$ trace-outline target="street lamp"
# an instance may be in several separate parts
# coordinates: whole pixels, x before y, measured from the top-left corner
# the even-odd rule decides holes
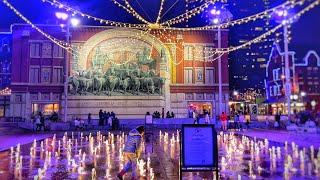
[[[66,21],[66,41],[69,45],[70,43],[71,34],[70,31],[70,25],[74,27],[78,26],[80,24],[80,20],[73,17],[70,17],[67,13],[61,12],[56,12],[55,15],[58,19],[65,21]],[[64,57],[65,55],[64,73],[64,122],[68,121],[67,120],[67,105],[68,97],[67,99],[68,93],[68,69],[69,67],[68,58],[69,60],[67,52],[65,50]],[[64,27],[63,23],[61,26],[62,27]]]
[[[317,106],[317,102],[314,100],[312,100],[311,103],[312,108],[314,111],[316,104]]]
[[[212,23],[216,25],[218,25],[217,31],[218,31],[217,35],[218,39],[218,49],[222,48],[221,47],[221,28],[219,25],[224,22],[229,21],[232,19],[232,15],[226,8],[222,7],[220,8],[214,7],[210,12],[211,15],[213,19],[212,18]],[[219,101],[218,110],[218,114],[221,114],[222,110],[222,72],[221,61],[221,57],[219,54],[218,61],[218,73],[219,95],[218,97]]]
[[[239,94],[239,92],[237,91],[233,91],[233,95],[236,96],[240,95]]]
[[[280,9],[275,12],[276,19],[277,21],[282,23],[283,25],[283,29],[284,45],[285,63],[285,90],[287,105],[288,117],[290,120],[291,108],[291,98],[290,100],[291,94],[291,90],[290,71],[289,62],[288,43],[288,25],[289,23],[288,18],[289,14],[287,10],[285,9]]]

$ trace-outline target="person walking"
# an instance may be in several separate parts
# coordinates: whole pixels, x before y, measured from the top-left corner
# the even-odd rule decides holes
[[[241,112],[239,116],[240,128],[242,132],[243,130],[244,123],[245,121],[245,117],[243,113]]]
[[[103,113],[102,109],[100,109],[99,114],[99,126],[103,125],[102,124],[103,118]]]
[[[40,130],[41,132],[41,128],[42,126],[44,131],[45,129],[45,119],[44,115],[40,112],[39,117],[40,115],[40,119],[41,125]]]
[[[35,121],[36,127],[36,131],[41,131],[41,124],[40,117],[41,116],[37,115]]]
[[[88,115],[88,116],[86,128],[86,131],[89,127],[90,129],[92,119],[91,114],[90,112]]]
[[[210,118],[208,113],[206,113],[205,116],[205,124],[210,124]]]
[[[239,115],[237,112],[234,117],[234,119],[235,129],[238,130],[240,129],[240,124]]]
[[[140,126],[136,128],[131,130],[127,138],[123,152],[125,160],[125,162],[126,162],[124,167],[117,175],[117,177],[121,180],[123,180],[123,176],[128,172],[131,170],[132,174],[132,178],[133,180],[137,179],[136,168],[137,164],[136,166],[137,159],[141,158],[140,157],[141,151],[141,144],[144,134],[144,126]]]
[[[222,127],[223,131],[226,131],[227,129],[227,117],[226,113],[222,112],[221,117],[220,115],[221,124],[222,122]]]

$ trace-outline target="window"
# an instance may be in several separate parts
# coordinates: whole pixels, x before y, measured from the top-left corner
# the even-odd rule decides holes
[[[29,82],[32,83],[39,83],[39,67],[31,67],[30,69],[30,73]]]
[[[278,69],[273,69],[273,80],[276,81],[280,80],[279,74],[280,70],[280,68],[276,68]]]
[[[209,61],[214,59],[214,47],[212,46],[205,46],[204,49],[204,56],[206,61]]]
[[[53,57],[56,58],[63,58],[64,57],[64,53],[63,48],[55,44],[54,43],[53,50]]]
[[[42,44],[42,57],[52,57],[52,44],[50,42],[46,42]]]
[[[189,45],[185,45],[184,48],[184,60],[193,60],[193,46]]]
[[[281,95],[281,92],[279,84],[277,87],[277,95]]]
[[[193,80],[192,81],[193,77],[193,70],[191,69],[185,69],[184,72],[184,80],[185,84],[192,84]]]
[[[203,61],[204,59],[204,53],[203,49],[204,47],[200,45],[196,45],[198,46],[195,46],[195,54],[194,52],[195,58],[196,60],[200,60]]]
[[[273,96],[272,85],[270,88],[269,86],[269,89],[270,93],[269,91],[270,96]]]
[[[42,71],[41,74],[41,82],[44,83],[50,83],[51,79],[51,68],[42,68],[41,71]]]
[[[203,82],[203,69],[196,69],[196,81],[199,82]]]
[[[205,76],[205,80],[206,84],[213,84],[214,82],[214,69],[206,69]]]
[[[53,71],[53,75],[52,82],[55,83],[62,83],[63,76],[62,75],[62,68],[54,68]]]
[[[36,58],[40,57],[40,43],[31,43],[30,46],[30,57],[32,58]]]
[[[277,90],[278,90],[277,86],[273,86],[273,90],[274,96],[277,96],[278,94]]]

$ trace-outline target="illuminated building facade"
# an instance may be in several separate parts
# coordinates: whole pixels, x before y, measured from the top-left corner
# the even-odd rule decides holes
[[[319,105],[320,95],[319,91],[320,83],[320,60],[319,56],[316,51],[311,50],[301,59],[295,59],[295,52],[289,50],[290,68],[290,73],[292,89],[291,98],[292,102],[291,104],[292,108],[292,112],[298,112],[302,110],[319,110]],[[269,112],[274,114],[278,112],[286,113],[285,104],[286,101],[285,96],[285,91],[284,87],[285,83],[284,68],[284,52],[282,52],[278,44],[275,44],[272,49],[267,66],[265,83],[266,93],[267,102],[270,106]]]
[[[306,109],[311,110],[315,110],[320,111],[320,90],[319,92],[320,84],[320,58],[317,52],[313,50],[311,50],[307,52],[307,53],[304,57],[301,62],[295,64],[296,80],[298,84],[299,87],[300,97],[302,94],[301,101],[305,103]]]
[[[94,26],[82,26],[75,28],[71,28],[71,42],[74,52],[68,55],[69,71],[68,119],[77,116],[83,118],[87,118],[88,113],[92,113],[93,118],[97,118],[99,109],[115,112],[119,118],[142,118],[146,112],[160,111],[164,108],[165,112],[169,111],[182,118],[188,117],[188,110],[192,109],[202,114],[204,110],[215,116],[218,103],[218,63],[210,52],[217,47],[217,32],[213,30],[209,31],[173,31],[162,34],[155,30],[148,33],[137,30],[120,28],[118,29]],[[33,113],[41,111],[48,115],[55,111],[63,115],[64,104],[63,95],[64,50],[50,41],[27,25],[12,25],[13,43],[13,63],[11,107],[10,111],[12,115],[27,118]],[[223,104],[222,111],[228,112],[229,89],[228,56],[224,54],[222,58]],[[112,68],[118,71],[126,70],[126,75],[121,74],[112,90],[110,85],[112,81],[108,79],[107,84],[98,91],[95,85],[100,80],[107,77],[102,75],[115,76]],[[148,72],[165,80],[162,94],[155,84],[145,86],[145,82],[150,76],[141,77],[143,72]],[[40,28],[59,39],[65,39],[65,31],[59,26],[52,26],[44,25]],[[123,89],[127,86],[125,81],[129,77],[133,79],[131,71],[135,71],[135,76],[140,82],[138,88],[139,92],[134,92],[131,80],[127,92]],[[228,30],[223,30],[222,35],[222,47],[228,47]],[[155,62],[150,69],[151,58]],[[81,82],[85,78],[86,86]],[[77,86],[76,80],[81,83]],[[157,82],[153,78],[153,83]]]

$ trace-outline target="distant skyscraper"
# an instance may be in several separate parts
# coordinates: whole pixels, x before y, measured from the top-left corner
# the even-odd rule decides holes
[[[5,88],[9,86],[11,81],[11,40],[11,34],[9,33],[0,33],[0,90]]]
[[[264,80],[267,60],[273,43],[275,40],[275,36],[271,36],[261,42],[252,45],[246,48],[238,50],[229,54],[229,58],[230,90],[235,90],[244,91],[250,88],[258,90],[264,90]],[[238,25],[230,28],[229,46],[236,46],[245,43],[266,32],[272,28],[272,25],[270,19],[265,19],[261,20],[257,20],[246,24]],[[235,17],[236,19],[248,16],[265,10],[274,7],[270,5],[275,0],[260,0],[250,1],[228,0],[228,8]]]

